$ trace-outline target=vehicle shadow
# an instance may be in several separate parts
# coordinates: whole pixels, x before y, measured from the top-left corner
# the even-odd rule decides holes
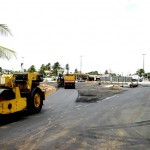
[[[5,115],[0,116],[0,127],[14,122],[21,121],[27,119],[27,116],[30,115],[26,112],[20,112],[18,113],[17,113]]]

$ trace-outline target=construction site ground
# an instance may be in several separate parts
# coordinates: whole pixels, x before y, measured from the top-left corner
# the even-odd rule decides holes
[[[35,150],[85,150],[127,150],[131,149],[136,150],[149,150],[150,146],[150,132],[149,128],[150,122],[149,114],[150,110],[150,106],[149,95],[150,87],[144,87],[140,86],[137,88],[120,87],[112,84],[103,84],[99,85],[99,83],[94,81],[89,82],[76,82],[76,89],[65,89],[62,87],[58,89],[56,82],[44,82],[39,86],[46,91],[46,99],[40,113],[31,115],[25,113],[21,114],[16,114],[9,116],[0,122],[0,150],[13,149],[19,149],[24,150],[28,149]]]
[[[123,88],[117,85],[115,85],[108,83],[101,83],[100,85],[98,81],[88,81],[86,82],[77,82],[76,85],[76,90],[78,90],[79,95],[77,100],[75,101],[78,102],[96,102],[102,100],[106,98],[120,93],[126,90],[127,90],[127,88]],[[52,94],[57,91],[57,83],[55,82],[45,82],[40,85],[40,86],[44,91],[45,89],[46,96]]]

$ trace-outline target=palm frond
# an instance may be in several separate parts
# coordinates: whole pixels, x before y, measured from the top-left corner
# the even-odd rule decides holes
[[[5,58],[8,60],[10,60],[10,58],[15,57],[16,57],[16,53],[12,50],[9,49],[2,46],[0,46],[0,58],[6,59]]]
[[[11,32],[7,25],[5,24],[0,24],[0,32],[1,34],[6,36],[6,35],[10,34],[12,36]]]

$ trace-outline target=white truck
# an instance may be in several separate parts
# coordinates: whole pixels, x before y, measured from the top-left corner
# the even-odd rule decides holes
[[[125,77],[124,80],[119,82],[119,85],[123,87],[127,87],[126,86],[131,88],[136,87],[138,87],[138,79],[133,77]]]

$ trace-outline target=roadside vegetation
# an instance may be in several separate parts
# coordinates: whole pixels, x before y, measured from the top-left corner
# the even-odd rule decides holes
[[[79,72],[77,68],[73,71],[75,72],[69,72],[69,68],[70,68],[69,64],[67,63],[65,67],[62,67],[60,63],[59,62],[55,62],[53,65],[50,63],[40,65],[42,66],[38,69],[34,66],[36,65],[31,65],[28,69],[24,69],[24,72],[38,72],[44,75],[44,77],[54,77],[58,75],[59,73],[62,74],[65,72],[66,73],[71,73],[80,74],[80,70]],[[135,75],[139,75],[137,76],[142,77],[150,79],[150,72],[144,73],[146,72],[142,69],[138,69],[134,74]],[[105,70],[104,74],[103,72],[103,75],[108,76],[116,77],[120,77],[123,75],[119,74],[110,72],[108,70]],[[85,74],[92,75],[99,75],[99,72],[97,71],[93,71],[89,72],[85,73]],[[1,73],[3,69],[0,65],[0,71]],[[15,72],[20,72],[20,70],[18,71],[14,71]],[[10,72],[14,72],[12,71],[10,71]],[[129,74],[130,76],[132,75],[130,74]]]
[[[0,46],[0,58],[7,59],[8,60],[15,56],[16,58],[16,54],[15,51],[12,50],[3,46]],[[0,35],[4,36],[11,35],[12,37],[12,34],[10,30],[6,24],[0,24]]]

